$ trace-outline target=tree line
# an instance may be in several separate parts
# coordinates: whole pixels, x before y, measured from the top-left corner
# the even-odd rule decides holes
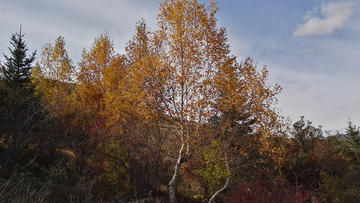
[[[0,96],[0,200],[4,202],[219,202],[359,202],[359,187],[360,147],[359,129],[349,121],[346,136],[332,135],[324,136],[321,127],[315,127],[303,117],[293,124],[279,114],[276,97],[281,91],[281,86],[270,87],[267,83],[269,73],[266,67],[260,68],[250,57],[239,62],[236,56],[231,55],[225,28],[217,27],[215,15],[219,9],[213,1],[208,5],[192,0],[165,0],[160,3],[157,30],[151,32],[143,19],[136,24],[134,35],[125,48],[125,54],[116,53],[113,42],[108,32],[96,37],[88,49],[84,49],[81,61],[74,65],[65,48],[65,39],[61,36],[52,44],[47,42],[44,46],[35,64],[36,51],[27,56],[28,51],[22,32],[13,34],[10,42],[13,48],[9,47],[10,55],[4,55],[5,62],[1,63]]]

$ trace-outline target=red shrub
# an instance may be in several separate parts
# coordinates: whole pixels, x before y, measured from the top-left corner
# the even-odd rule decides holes
[[[267,178],[263,175],[254,183],[246,183],[236,186],[232,191],[230,195],[224,198],[225,202],[238,203],[290,203],[288,202],[294,203],[317,202],[319,203],[322,202],[319,197],[316,197],[311,191],[307,190],[302,190],[301,187],[287,186],[281,181],[276,179],[272,180]]]

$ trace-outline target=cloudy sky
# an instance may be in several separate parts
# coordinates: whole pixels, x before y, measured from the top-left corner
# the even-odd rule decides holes
[[[278,105],[282,110],[282,115],[291,118],[294,123],[301,115],[312,121],[314,125],[322,125],[324,130],[338,130],[343,131],[349,118],[359,127],[360,123],[360,0],[344,0],[340,1],[330,0],[278,0],[274,1],[264,0],[219,0],[218,6],[222,9],[217,13],[218,26],[226,27],[232,52],[240,60],[250,57],[256,61],[259,67],[266,65],[270,74],[269,85],[277,83],[283,87],[283,92],[278,97],[279,101]],[[135,32],[135,25],[142,17],[152,30],[157,29],[156,19],[160,0],[28,0],[0,0],[0,53],[9,54],[8,50],[11,34],[18,32],[21,24],[30,51],[38,50],[38,57],[42,46],[46,43],[53,43],[61,34],[65,39],[68,53],[75,65],[81,58],[82,49],[90,46],[96,37],[108,30],[119,53],[124,53],[124,48]],[[198,0],[202,3],[208,3],[209,0]],[[1,55],[0,60],[5,60]]]

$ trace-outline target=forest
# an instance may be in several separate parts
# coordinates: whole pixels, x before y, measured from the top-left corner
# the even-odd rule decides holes
[[[324,132],[320,126],[315,126],[303,117],[294,122],[280,115],[276,97],[282,90],[280,85],[271,86],[267,85],[269,72],[266,67],[259,68],[252,58],[239,59],[231,54],[225,27],[217,27],[216,13],[219,9],[213,1],[206,5],[194,0],[165,0],[160,3],[158,18],[158,29],[153,31],[147,27],[145,20],[140,20],[135,26],[134,36],[128,41],[124,54],[116,53],[113,40],[108,32],[99,35],[88,48],[83,50],[82,59],[75,65],[67,54],[64,37],[60,36],[52,43],[43,44],[40,54],[28,50],[22,31],[11,35],[9,53],[0,64],[0,202],[140,202],[180,202],[285,203],[325,202],[344,203],[360,202],[360,145],[359,128],[349,120],[345,134]]]

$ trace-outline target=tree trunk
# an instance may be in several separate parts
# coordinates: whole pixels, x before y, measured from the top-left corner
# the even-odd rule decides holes
[[[227,170],[229,174],[227,177],[226,182],[223,188],[219,189],[215,194],[214,192],[214,195],[210,198],[209,203],[212,203],[218,194],[225,190],[229,184],[230,180],[230,171],[228,162],[228,158],[227,156],[226,149],[224,153],[225,155],[225,159]]]
[[[182,162],[182,153],[184,146],[184,144],[182,144],[180,149],[179,151],[179,155],[177,160],[175,166],[174,174],[168,185],[168,190],[170,199],[170,203],[176,203],[176,191],[175,191],[177,183],[180,173],[180,169]]]

